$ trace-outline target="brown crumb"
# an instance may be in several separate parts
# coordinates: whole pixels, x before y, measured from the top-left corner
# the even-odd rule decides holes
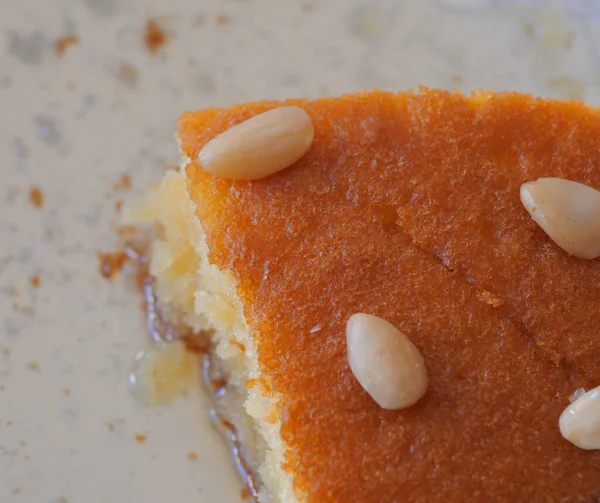
[[[245,487],[241,489],[240,495],[242,500],[246,500],[247,499],[251,496],[251,492],[249,488],[250,487],[245,486]]]
[[[42,191],[37,187],[33,187],[30,189],[29,196],[29,200],[32,205],[38,209],[43,207],[44,201],[44,195]]]
[[[9,356],[11,352],[12,351],[8,348],[3,348],[0,352],[1,354],[5,356]]]
[[[19,488],[18,488],[14,490],[14,494],[19,494],[21,493],[21,489]]]
[[[37,276],[32,276],[29,281],[32,287],[33,286],[35,288],[39,288],[41,281],[40,283],[40,278]]]
[[[452,77],[452,81],[454,85],[458,87],[463,84],[464,80],[461,74],[455,73]]]
[[[4,391],[6,388],[4,385],[0,384],[0,392]]]
[[[122,210],[123,202],[122,200],[117,200],[114,205],[114,208],[116,212],[120,212]]]
[[[114,189],[117,190],[130,190],[132,186],[131,176],[127,174],[123,174],[118,182],[114,185]]]
[[[142,443],[143,443],[147,440],[147,436],[142,434],[136,434],[135,437],[137,442]]]
[[[38,372],[41,371],[41,367],[40,367],[39,363],[35,362],[30,362],[27,364],[27,368],[31,369],[30,370]]]
[[[9,421],[6,421],[6,426],[9,427],[13,425],[11,424],[13,424],[11,420],[7,420]]]
[[[224,26],[230,24],[231,20],[227,15],[221,13],[216,16],[216,24],[220,26]]]
[[[491,292],[484,289],[477,297],[479,301],[485,302],[489,305],[493,306],[495,308],[503,306],[505,302]]]
[[[196,461],[198,460],[198,456],[197,453],[193,452],[189,452],[187,457],[189,461]]]
[[[306,12],[309,12],[314,10],[314,6],[313,3],[309,2],[304,2],[302,5],[302,10]]]
[[[107,279],[111,279],[116,274],[120,272],[124,266],[127,259],[127,255],[123,252],[116,252],[112,253],[102,253],[98,254],[98,258],[100,265],[100,274]]]
[[[115,431],[115,427],[114,424],[110,423],[107,426],[109,432],[113,432]]]
[[[245,353],[246,349],[246,347],[241,343],[233,339],[229,339],[230,344],[236,347],[243,353]]]
[[[184,335],[181,339],[185,346],[188,352],[194,354],[202,355],[206,354],[208,350],[208,346],[207,342],[204,338]]]
[[[151,19],[147,22],[144,40],[146,46],[148,50],[151,54],[155,54],[167,41],[167,36],[165,32],[161,27],[156,21]]]
[[[6,290],[9,295],[14,297],[18,295],[18,289],[13,285],[9,285]]]
[[[70,46],[77,45],[79,42],[79,38],[75,35],[68,35],[60,38],[56,41],[55,48],[58,55],[62,56]]]
[[[70,395],[70,391],[69,388],[64,388],[63,390],[63,394],[64,396],[68,396]]]
[[[523,30],[524,35],[528,38],[532,37],[534,33],[534,28],[532,24],[530,23],[528,23],[524,25]]]
[[[66,83],[66,88],[68,91],[72,91],[76,89],[76,83],[71,81],[70,81]]]

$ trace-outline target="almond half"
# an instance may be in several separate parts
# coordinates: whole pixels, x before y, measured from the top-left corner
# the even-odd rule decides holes
[[[295,106],[284,106],[257,115],[233,127],[217,136],[206,144],[199,153],[197,158],[202,168],[214,175],[233,180],[252,180],[264,178],[290,166],[300,159],[311,146],[314,136],[314,130],[311,118],[302,108]]]
[[[593,259],[600,256],[600,192],[589,186],[576,182],[559,178],[541,178],[535,181],[526,183],[521,186],[520,193],[521,201],[533,219],[548,235],[553,241],[568,253],[582,259]]]

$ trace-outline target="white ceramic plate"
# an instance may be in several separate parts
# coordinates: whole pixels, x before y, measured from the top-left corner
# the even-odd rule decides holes
[[[335,94],[368,88],[403,89],[424,85],[454,89],[512,89],[550,96],[600,102],[598,2],[467,0],[304,0],[0,0],[0,502],[63,503],[152,502],[205,503],[239,501],[240,488],[224,443],[209,425],[207,399],[195,392],[166,407],[142,407],[130,398],[126,377],[137,351],[148,345],[137,293],[119,278],[109,283],[98,274],[97,252],[113,249],[117,242],[110,224],[118,220],[115,203],[132,201],[179,159],[173,135],[177,115],[184,110],[266,98]],[[167,42],[151,55],[144,43],[145,25],[152,17],[166,30]],[[77,35],[79,41],[58,55],[55,42],[67,35]],[[39,186],[45,199],[38,209],[29,200],[31,188]],[[117,187],[123,173],[131,176],[132,188]],[[142,444],[135,439],[138,434],[148,437]],[[38,288],[29,282],[38,276]]]

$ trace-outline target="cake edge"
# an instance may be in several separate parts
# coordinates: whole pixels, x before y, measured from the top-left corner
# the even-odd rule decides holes
[[[257,349],[244,315],[244,307],[237,293],[234,277],[227,271],[222,271],[209,262],[206,237],[188,192],[186,172],[190,159],[183,154],[180,169],[167,172],[159,184],[136,206],[129,209],[124,218],[131,225],[152,225],[160,228],[157,238],[150,244],[149,257],[150,274],[155,278],[157,299],[172,313],[177,313],[178,321],[197,334],[211,329],[216,356],[226,375],[228,393],[236,395],[227,405],[226,415],[239,433],[246,460],[252,470],[261,478],[257,481],[259,503],[300,503],[305,500],[294,493],[293,475],[283,469],[288,448],[280,434],[281,424],[277,412],[277,400],[266,378],[260,372]]]

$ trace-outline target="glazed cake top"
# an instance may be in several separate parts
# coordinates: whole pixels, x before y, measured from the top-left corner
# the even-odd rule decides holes
[[[307,154],[292,167],[263,180],[233,182],[207,174],[195,161],[200,148],[208,141],[231,126],[283,103],[265,102],[182,114],[179,124],[183,154],[192,160],[187,168],[188,188],[207,235],[211,262],[235,276],[247,320],[256,340],[263,377],[280,398],[281,435],[289,447],[285,470],[293,474],[296,490],[311,502],[459,501],[467,495],[471,501],[554,501],[577,496],[592,501],[600,492],[600,453],[579,450],[561,437],[557,420],[576,388],[600,385],[599,334],[600,260],[586,261],[568,256],[534,223],[519,201],[519,185],[539,177],[563,177],[600,188],[600,114],[580,103],[540,100],[514,93],[463,95],[424,89],[419,94],[374,92],[312,101],[294,100],[284,103],[302,106],[314,120],[315,140]],[[375,314],[393,323],[417,345],[425,359],[429,377],[428,393],[417,405],[402,411],[386,411],[377,406],[353,377],[346,358],[345,323],[356,312]]]

